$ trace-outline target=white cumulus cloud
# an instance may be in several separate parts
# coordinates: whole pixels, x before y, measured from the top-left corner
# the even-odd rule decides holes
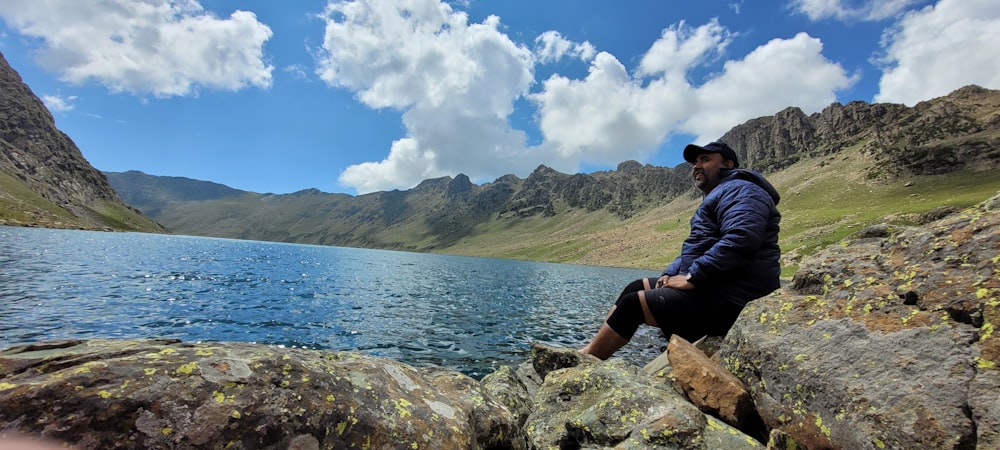
[[[559,32],[550,30],[543,33],[535,39],[535,54],[539,61],[543,63],[549,63],[557,61],[565,56],[573,57],[584,61],[588,61],[594,57],[597,52],[594,46],[589,42],[577,43],[563,37]]]
[[[699,143],[714,140],[736,125],[752,118],[772,114],[789,106],[798,106],[808,113],[818,111],[836,100],[835,91],[849,87],[855,80],[839,65],[823,58],[821,41],[802,33],[790,39],[775,39],[757,48],[743,59],[726,61],[722,71],[700,85],[693,84],[685,77],[693,69],[722,53],[730,41],[730,34],[714,20],[693,30],[682,24],[666,29],[642,59],[637,76],[630,76],[623,65],[608,53],[598,54],[585,80],[573,80],[557,75],[545,81],[543,92],[531,96],[539,105],[540,126],[548,145],[553,146],[560,157],[573,157],[575,161],[598,162],[608,164],[647,156],[672,133],[695,134]]]
[[[627,149],[633,154],[650,152],[663,137],[666,127],[645,121],[650,116],[641,114],[646,108],[646,98],[643,88],[629,76],[624,66],[609,53],[601,52],[596,56],[585,79],[576,81],[556,74],[544,82],[543,92],[532,95],[532,99],[539,105],[540,127],[548,145],[561,157],[573,161],[589,160],[594,162],[613,163],[621,161],[622,149]]]
[[[710,58],[717,57],[723,53],[732,40],[732,35],[713,18],[707,24],[694,28],[688,27],[684,20],[663,30],[660,39],[653,43],[651,47],[642,58],[639,69],[639,75],[662,75],[668,78],[684,77],[692,68]]]
[[[55,112],[61,112],[73,110],[75,107],[74,101],[78,98],[75,96],[68,96],[64,97],[59,95],[43,95],[41,99],[48,109]]]
[[[329,84],[355,91],[360,101],[373,108],[392,108],[401,111],[408,135],[394,143],[385,160],[349,166],[340,176],[340,182],[354,187],[360,192],[411,186],[425,178],[464,173],[474,178],[495,175],[498,169],[519,172],[533,159],[524,157],[526,136],[522,131],[512,129],[507,120],[514,109],[514,101],[526,94],[534,81],[532,72],[534,60],[530,50],[513,42],[499,30],[499,18],[492,16],[479,23],[469,23],[467,15],[435,0],[408,0],[402,1],[367,0],[329,4],[325,13],[326,29],[318,75]]]
[[[885,57],[881,61],[885,66],[875,101],[902,103],[912,105],[920,101],[944,95],[965,85],[974,84],[993,89],[1000,88],[1000,30],[1000,2],[993,0],[942,0],[935,5],[909,13],[884,38]]]
[[[807,16],[812,20],[817,21],[827,19],[833,19],[846,22],[857,21],[877,21],[893,17],[905,11],[914,5],[926,1],[926,0],[833,0],[792,0],[792,8]]]
[[[39,63],[48,70],[58,73],[63,81],[82,83],[92,80],[102,84],[112,91],[164,97],[196,94],[199,88],[238,90],[249,86],[270,87],[272,67],[263,60],[263,43],[273,35],[270,28],[259,22],[252,12],[235,11],[227,18],[218,18],[207,12],[195,0],[120,0],[88,1],[33,0],[0,2],[0,16],[21,34],[40,39],[40,47],[36,50]]]
[[[704,142],[718,138],[734,126],[753,118],[770,115],[790,106],[799,107],[808,114],[820,110],[836,101],[835,91],[850,87],[857,79],[848,75],[840,65],[826,59],[822,54],[822,42],[804,33],[800,33],[790,39],[774,39],[759,47],[742,59],[727,61],[721,74],[698,88],[694,94],[696,100],[687,119],[678,128],[698,136],[697,141]]]

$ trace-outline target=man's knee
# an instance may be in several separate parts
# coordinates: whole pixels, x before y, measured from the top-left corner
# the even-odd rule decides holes
[[[633,293],[619,298],[614,309],[606,320],[609,327],[622,337],[629,339],[634,335],[640,324],[645,323],[645,315],[637,293]]]
[[[648,280],[644,278],[635,280],[628,284],[623,290],[619,296],[619,299],[629,294],[648,289]]]

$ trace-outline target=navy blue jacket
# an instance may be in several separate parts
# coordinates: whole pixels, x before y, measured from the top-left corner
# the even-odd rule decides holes
[[[683,244],[681,254],[664,269],[663,275],[691,274],[689,281],[699,290],[710,289],[713,297],[740,305],[768,294],[779,287],[780,267],[780,250],[778,243],[780,216],[776,206],[780,197],[774,187],[759,173],[751,170],[722,168],[720,184],[707,194],[691,220],[691,232]]]

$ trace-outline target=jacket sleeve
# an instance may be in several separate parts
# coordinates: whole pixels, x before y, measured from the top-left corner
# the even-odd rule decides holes
[[[742,182],[722,192],[716,210],[716,218],[719,224],[721,237],[711,248],[693,262],[689,271],[691,276],[690,281],[696,286],[706,283],[725,282],[718,278],[728,272],[746,267],[753,261],[754,254],[762,245],[772,206],[771,198],[763,189],[749,182]]]
[[[666,275],[671,276],[678,275],[680,271],[680,267],[682,263],[682,258],[683,257],[679,256],[672,262],[663,270],[662,275]]]

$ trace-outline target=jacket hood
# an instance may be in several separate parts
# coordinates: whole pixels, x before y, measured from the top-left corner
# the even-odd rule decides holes
[[[777,191],[763,175],[756,171],[748,169],[734,168],[726,168],[724,167],[720,169],[721,173],[721,178],[723,182],[730,180],[739,179],[749,181],[757,185],[766,191],[771,197],[775,205],[779,204],[780,196]]]

